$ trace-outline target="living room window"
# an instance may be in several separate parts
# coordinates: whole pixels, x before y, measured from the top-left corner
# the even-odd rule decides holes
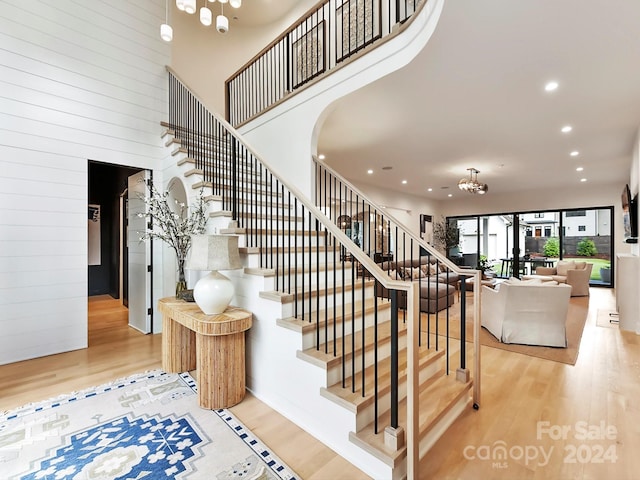
[[[518,276],[534,273],[538,264],[553,265],[562,259],[593,263],[590,285],[612,286],[610,269],[612,265],[613,243],[613,206],[603,208],[547,211],[543,212],[506,213],[481,216],[447,217],[458,222],[460,237],[459,247],[451,259],[458,264],[472,266],[482,257],[486,257],[494,274],[499,277]]]

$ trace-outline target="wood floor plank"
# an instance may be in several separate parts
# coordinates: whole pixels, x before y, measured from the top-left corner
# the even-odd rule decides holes
[[[145,335],[127,326],[128,311],[108,295],[89,298],[89,348],[27,361],[0,366],[0,411],[98,385],[139,372],[161,368],[161,335]],[[369,479],[366,475],[335,452],[249,393],[243,401],[231,409],[234,414],[286,463],[304,479],[320,480],[325,479]]]
[[[640,469],[640,456],[636,452],[640,437],[640,336],[627,332],[620,332],[616,325],[602,327],[596,325],[597,309],[615,309],[614,291],[607,289],[591,289],[589,312],[576,365],[569,365],[482,346],[482,399],[480,411],[466,410],[419,464],[419,479],[522,479],[527,480],[600,479],[623,480],[636,478]],[[0,366],[0,409],[5,409],[106,382],[126,375],[160,367],[160,335],[141,335],[128,327],[109,301],[90,300],[89,349]],[[303,478],[314,480],[367,478],[365,474],[250,394],[232,411]],[[465,447],[493,446],[502,441],[510,448],[531,446],[553,450],[549,464],[510,458],[504,465],[477,458],[465,458]],[[614,440],[576,440],[575,422],[616,427]],[[577,461],[571,464],[570,449],[580,448],[593,459],[596,445],[614,449],[616,462]],[[537,426],[543,420],[551,426],[570,426],[567,438],[551,439],[547,433],[537,439]]]

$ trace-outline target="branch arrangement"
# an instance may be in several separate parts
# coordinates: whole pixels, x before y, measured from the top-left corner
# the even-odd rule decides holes
[[[168,244],[176,253],[179,265],[184,264],[191,242],[191,235],[204,234],[206,227],[206,223],[208,219],[206,209],[209,200],[205,200],[202,188],[195,202],[188,208],[186,204],[176,201],[171,206],[168,191],[160,193],[151,182],[147,182],[148,195],[141,198],[147,206],[145,213],[138,213],[139,218],[145,217],[150,221],[146,224],[150,225],[140,239],[141,241],[149,239],[158,239]]]

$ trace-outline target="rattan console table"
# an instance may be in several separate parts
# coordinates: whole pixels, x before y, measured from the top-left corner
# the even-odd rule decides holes
[[[252,313],[236,307],[228,307],[223,314],[205,315],[196,304],[177,299],[173,297],[159,299],[158,309],[163,314],[162,353],[162,366],[167,373],[180,373],[197,369],[196,379],[198,387],[199,405],[204,408],[211,409],[228,408],[240,402],[245,396],[245,333],[252,325]]]

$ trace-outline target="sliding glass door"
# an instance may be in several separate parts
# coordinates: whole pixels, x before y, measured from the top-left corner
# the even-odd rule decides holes
[[[562,251],[562,258],[567,260],[582,261],[592,264],[590,285],[612,285],[611,274],[612,242],[612,227],[611,208],[589,209],[569,210],[562,213],[562,229],[560,240]]]
[[[481,216],[452,217],[448,219],[449,223],[457,225],[459,238],[457,248],[450,250],[450,257],[455,263],[473,268],[483,267],[486,273],[502,278],[535,274],[539,266],[553,266],[560,260],[586,261],[593,264],[590,285],[611,286],[612,230],[612,207],[606,208],[512,213]]]

